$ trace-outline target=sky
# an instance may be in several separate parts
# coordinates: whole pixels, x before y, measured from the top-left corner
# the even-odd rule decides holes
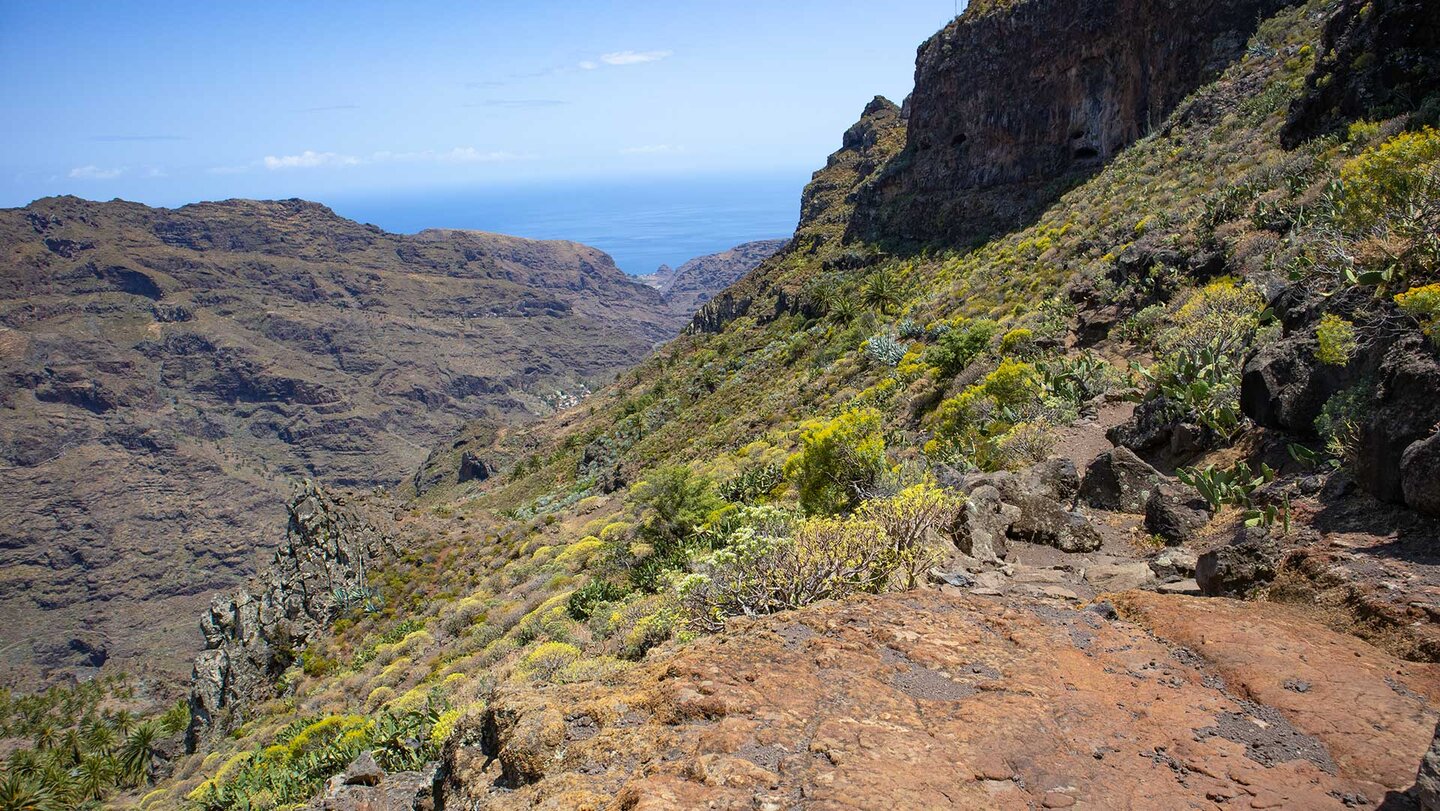
[[[0,176],[0,206],[17,206],[46,195],[73,194],[92,199],[124,198],[166,207],[202,199],[328,197],[530,185],[588,179],[808,172],[819,167],[870,98],[880,93],[898,102],[910,91],[917,45],[953,17],[956,0],[639,0],[435,2],[311,2],[96,2],[0,0]]]

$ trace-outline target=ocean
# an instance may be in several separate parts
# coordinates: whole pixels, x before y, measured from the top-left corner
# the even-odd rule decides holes
[[[612,180],[481,188],[329,199],[325,201],[340,215],[399,233],[412,233],[428,228],[474,229],[538,239],[566,239],[594,246],[610,254],[622,270],[633,275],[651,274],[663,263],[673,267],[695,257],[717,252],[751,240],[789,237],[797,223],[801,191],[809,178],[807,171],[754,176]]]

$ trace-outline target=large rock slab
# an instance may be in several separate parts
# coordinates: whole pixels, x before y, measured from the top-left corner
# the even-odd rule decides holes
[[[735,621],[726,632],[669,652],[658,651],[614,685],[507,685],[494,694],[484,726],[489,742],[450,751],[445,807],[526,808],[536,807],[905,809],[1282,807],[1316,809],[1375,806],[1389,791],[1408,789],[1430,741],[1439,689],[1434,667],[1404,663],[1288,612],[1275,614],[1266,606],[1128,592],[1120,598],[1126,615],[1152,625],[1144,628],[1090,611],[1016,598],[1001,600],[927,591],[858,598],[765,618]],[[1285,688],[1287,678],[1308,680],[1309,693]]]
[[[1395,658],[1352,636],[1333,632],[1299,609],[1284,605],[1130,592],[1116,602],[1123,616],[1141,624],[1161,637],[1202,657],[1225,681],[1230,691],[1278,710],[1296,729],[1322,742],[1340,774],[1400,789],[1409,788],[1422,755],[1428,750],[1440,705],[1440,665],[1408,662]],[[1366,795],[1378,803],[1382,797]]]

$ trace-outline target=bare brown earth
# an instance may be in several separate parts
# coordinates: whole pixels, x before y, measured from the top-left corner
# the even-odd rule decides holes
[[[194,622],[210,593],[239,583],[280,540],[290,482],[305,477],[351,487],[392,486],[411,476],[433,444],[476,417],[502,424],[551,413],[630,365],[677,331],[688,315],[670,314],[657,292],[631,281],[600,251],[573,243],[532,241],[476,232],[430,231],[405,237],[341,218],[321,205],[299,201],[225,201],[170,210],[54,197],[0,213],[0,529],[0,662],[7,682],[100,665],[183,676],[200,642]]]
[[[1330,631],[1284,606],[1133,592],[1118,596],[1122,619],[1045,600],[986,598],[931,590],[853,600],[731,625],[726,632],[647,662],[610,690],[590,685],[503,688],[492,705],[486,744],[454,751],[452,786],[480,808],[928,809],[933,808],[1374,808],[1410,786],[1440,710],[1440,667],[1398,660],[1362,642]]]

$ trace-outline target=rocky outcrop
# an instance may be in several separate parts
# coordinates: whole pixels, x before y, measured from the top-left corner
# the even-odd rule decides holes
[[[1221,0],[1176,4],[1142,0],[1020,0],[998,9],[978,2],[918,49],[914,92],[906,104],[909,121],[905,150],[860,197],[851,234],[867,239],[907,243],[969,243],[1030,218],[1068,186],[1091,173],[1162,121],[1184,97],[1238,57],[1257,21],[1287,4],[1282,0]]]
[[[1346,469],[1363,488],[1382,500],[1440,515],[1435,472],[1440,469],[1440,401],[1432,393],[1440,390],[1440,349],[1408,321],[1397,315],[1388,302],[1371,300],[1365,290],[1350,290],[1327,304],[1320,296],[1293,285],[1280,294],[1273,303],[1284,324],[1284,336],[1260,349],[1247,361],[1242,378],[1240,404],[1246,415],[1261,425],[1307,435],[1315,433],[1315,421],[1330,400],[1345,391],[1365,387],[1364,408],[1351,416],[1356,426],[1353,461]],[[1395,327],[1370,331],[1353,357],[1343,366],[1325,365],[1315,357],[1315,328],[1325,311],[1348,313],[1362,306],[1385,310],[1370,319],[1392,315]]]
[[[800,289],[777,289],[776,283],[783,270],[781,260],[792,251],[831,256],[830,261],[845,266],[858,266],[869,260],[864,256],[849,256],[840,247],[854,210],[857,192],[902,148],[906,124],[900,108],[884,97],[875,97],[863,110],[860,119],[843,134],[841,148],[828,157],[825,167],[815,172],[802,193],[800,220],[794,236],[787,246],[753,272],[713,298],[696,313],[686,331],[694,334],[721,331],[729,322],[750,313],[752,307],[763,298],[770,298],[769,309],[755,313],[761,320],[807,307]]]
[[[1428,750],[1421,761],[1416,780],[1416,794],[1422,811],[1440,811],[1440,726],[1437,726],[1436,734]]]
[[[191,720],[186,743],[190,751],[243,716],[245,703],[273,695],[278,677],[290,666],[309,638],[346,612],[373,609],[379,599],[366,585],[367,572],[396,551],[390,536],[377,525],[379,519],[358,500],[328,492],[307,480],[288,504],[289,524],[286,539],[277,551],[270,566],[247,587],[214,599],[200,624],[207,649],[194,660],[189,701]]]
[[[1281,138],[1286,147],[1293,147],[1305,139],[1336,130],[1356,119],[1382,120],[1417,108],[1440,89],[1440,8],[1428,0],[1344,0],[1326,26],[1313,71],[1307,78],[1304,93],[1293,103]]]
[[[461,433],[449,441],[435,446],[414,474],[411,483],[417,495],[423,495],[440,486],[458,484],[470,481],[485,481],[498,471],[498,463],[489,455],[500,430],[493,420],[479,419],[467,424]]]
[[[663,265],[653,275],[637,277],[638,281],[659,291],[668,307],[679,316],[690,317],[706,302],[742,278],[784,247],[789,240],[773,239],[747,242],[721,252],[691,259],[676,268]]]

